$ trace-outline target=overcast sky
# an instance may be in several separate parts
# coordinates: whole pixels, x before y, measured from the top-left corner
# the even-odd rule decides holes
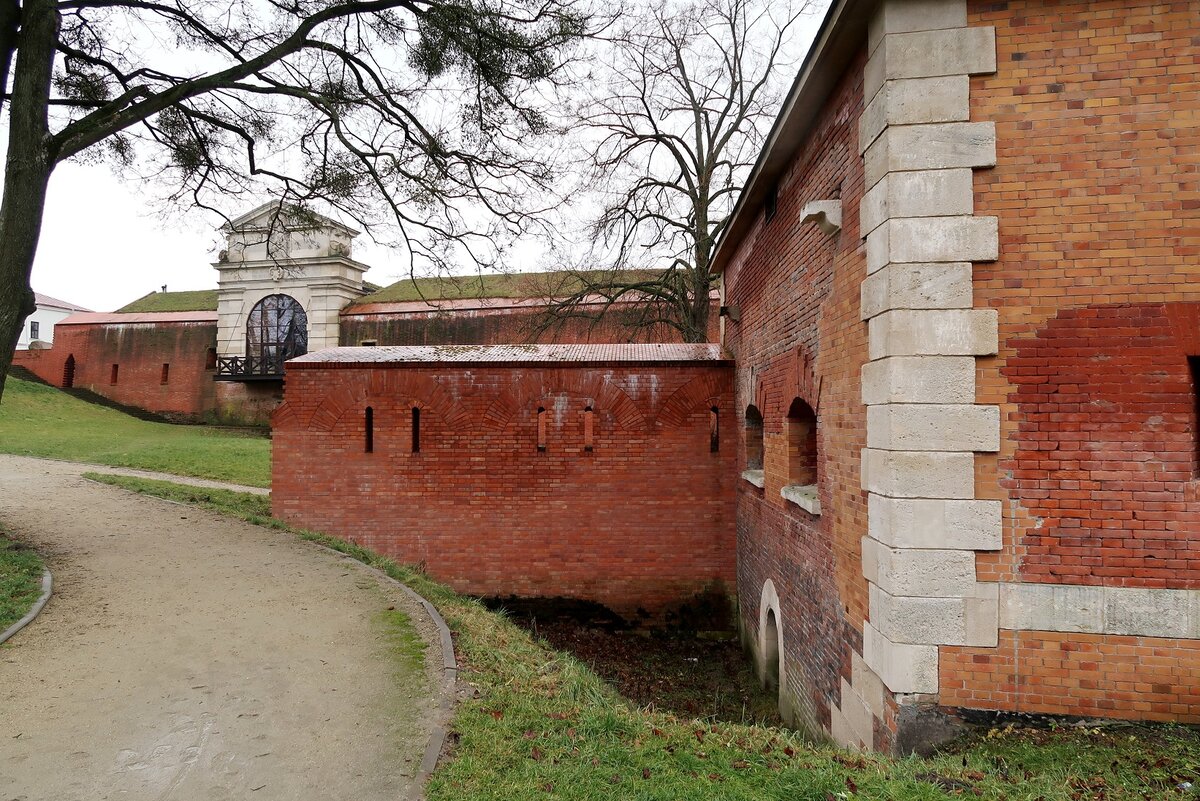
[[[222,220],[199,210],[175,214],[164,221],[155,211],[162,187],[119,180],[106,164],[65,163],[54,169],[32,279],[34,291],[98,311],[111,311],[166,284],[170,291],[216,288],[217,272],[210,265],[223,245],[217,228]],[[365,278],[384,286],[408,275],[409,261],[396,251],[372,245],[364,235],[355,242],[354,258],[371,266]],[[810,0],[810,13],[797,28],[785,58],[798,66],[815,33],[829,0]],[[519,263],[511,269],[547,269],[537,248],[516,252]],[[251,209],[238,207],[223,209],[231,218]],[[790,85],[795,73],[781,76],[784,86]]]

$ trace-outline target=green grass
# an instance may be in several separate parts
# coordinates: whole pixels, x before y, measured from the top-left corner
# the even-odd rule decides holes
[[[199,426],[172,425],[139,420],[115,410],[81,401],[57,389],[8,376],[0,409],[0,452],[141,469],[226,481],[258,487],[270,486],[270,440]]]
[[[622,281],[644,280],[658,276],[658,271],[644,270],[602,271],[596,270],[577,274],[569,271],[541,273],[479,274],[411,279],[405,279],[355,300],[354,305],[371,303],[494,298],[534,298],[567,295],[583,286],[581,276],[597,281],[610,276]]]
[[[428,788],[429,801],[518,801],[534,799],[758,800],[821,801],[856,799],[911,801],[963,798],[1003,799],[1007,801],[1063,801],[1186,798],[1174,788],[1181,781],[1200,783],[1200,734],[1189,728],[1120,726],[1047,730],[1002,729],[964,741],[932,759],[896,759],[874,754],[860,755],[808,744],[793,732],[768,727],[716,724],[635,709],[578,661],[545,645],[501,616],[410,569],[353,544],[312,532],[294,531],[300,536],[326,545],[376,567],[413,588],[437,606],[455,634],[462,679],[475,689],[458,706],[454,727],[458,740],[452,757],[438,768]],[[196,505],[275,528],[292,529],[271,517],[267,499],[229,491],[205,490],[126,477],[93,475],[99,481]]]
[[[36,552],[24,545],[8,538],[0,532],[0,633],[22,618],[41,594],[41,583],[43,571],[43,562]]]
[[[152,292],[118,309],[116,313],[142,313],[198,311],[216,311],[218,306],[218,289],[169,292]]]

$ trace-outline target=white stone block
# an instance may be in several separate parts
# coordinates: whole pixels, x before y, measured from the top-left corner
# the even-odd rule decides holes
[[[972,170],[965,168],[943,170],[925,170],[889,173],[866,194],[860,204],[860,223],[864,236],[890,218],[969,216],[974,212]]]
[[[875,50],[885,34],[890,34],[967,27],[966,0],[884,0],[868,22],[868,49]]]
[[[868,499],[868,533],[874,539],[893,548],[930,548],[976,550],[999,550],[1002,546],[1002,505],[1000,501],[984,500],[952,500],[900,499],[871,494]]]
[[[998,644],[998,601],[997,584],[977,584],[975,597],[909,597],[892,595],[873,583],[870,587],[870,615],[872,623],[893,642],[910,644],[994,647]]]
[[[887,450],[993,452],[999,451],[1000,418],[998,406],[913,404],[890,404],[868,407],[867,426],[867,447]]]
[[[1174,638],[1186,636],[1189,629],[1189,600],[1187,591],[1145,589],[1137,588],[1105,587],[1104,595],[1105,634]]]
[[[876,272],[891,263],[956,262],[995,261],[999,253],[998,217],[957,216],[953,217],[889,218],[867,236],[867,274]]]
[[[1194,590],[1189,593],[1189,611],[1188,618],[1189,622],[1188,629],[1186,636],[1192,639],[1200,639],[1200,590]]]
[[[836,705],[831,705],[830,712],[830,736],[836,744],[842,747],[854,750],[863,750],[864,746],[850,725],[846,717]]]
[[[867,277],[860,287],[860,316],[865,320],[892,309],[970,309],[973,304],[972,264],[965,262],[946,263],[892,264]]]
[[[974,551],[893,549],[865,536],[862,543],[864,577],[889,594],[897,596],[937,598],[975,597],[977,592]]]
[[[878,676],[858,653],[851,651],[851,683],[855,691],[875,716],[882,719],[885,715],[884,692],[883,684]]]
[[[841,702],[840,709],[854,735],[868,748],[874,747],[874,715],[866,703],[855,691],[851,684],[843,678],[841,682]]]
[[[973,309],[969,310],[890,310],[869,320],[869,356],[872,360],[895,356],[961,356],[994,355],[998,349],[998,315],[995,309]]]
[[[842,205],[840,199],[813,201],[806,203],[801,212],[801,223],[816,222],[823,232],[830,236],[841,230],[842,222]]]
[[[996,42],[994,26],[981,27],[957,27],[934,30],[890,33],[882,36],[872,51],[864,72],[864,97],[869,100],[875,96],[885,81],[899,79],[962,75],[990,74],[996,71]]]
[[[869,405],[889,403],[973,403],[975,399],[975,359],[970,356],[896,356],[869,362],[863,366],[861,377],[862,402]]]
[[[888,126],[968,121],[969,117],[969,78],[966,74],[932,78],[906,79],[886,81],[864,109],[859,122],[859,154],[863,153]]]
[[[893,643],[868,622],[864,626],[864,660],[879,676],[892,693],[938,693],[938,646],[897,644]]]
[[[872,188],[886,175],[892,172],[962,168],[977,168],[995,166],[996,160],[995,124],[990,121],[978,122],[953,122],[887,127],[867,148],[863,156],[866,188]]]
[[[974,454],[962,452],[929,452],[891,451],[866,448],[862,454],[863,489],[894,498],[969,499],[974,498]]]

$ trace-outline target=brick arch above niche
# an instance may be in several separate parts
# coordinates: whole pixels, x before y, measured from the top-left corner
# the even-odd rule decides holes
[[[626,431],[643,430],[649,427],[648,416],[634,399],[623,390],[599,374],[561,375],[553,382],[547,381],[544,371],[532,370],[519,375],[507,390],[496,397],[489,405],[483,417],[483,425],[490,430],[501,430],[508,426],[514,415],[525,408],[536,408],[538,403],[549,397],[565,394],[580,398],[597,412],[610,412],[619,428]]]
[[[307,429],[315,431],[331,432],[346,412],[366,405],[368,399],[381,398],[411,398],[416,406],[433,410],[450,426],[458,427],[467,425],[469,414],[439,382],[429,376],[398,371],[376,371],[367,383],[357,384],[353,388],[343,387],[328,395],[323,399],[307,422]]]
[[[676,427],[684,425],[688,417],[699,411],[707,411],[715,406],[719,406],[719,399],[727,393],[728,378],[725,374],[710,373],[695,377],[674,391],[660,407],[654,417],[658,424],[663,426]],[[722,411],[731,412],[735,410],[727,409]]]

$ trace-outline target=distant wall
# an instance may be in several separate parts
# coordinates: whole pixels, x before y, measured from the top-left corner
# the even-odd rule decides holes
[[[733,492],[736,437],[728,365],[502,367],[449,364],[348,369],[303,363],[289,367],[285,400],[273,419],[272,511],[288,522],[352,540],[405,562],[423,564],[432,576],[468,594],[584,599],[598,602],[633,620],[668,621],[670,612],[707,591],[733,589],[735,557]],[[366,408],[372,408],[373,452],[365,452]],[[718,450],[710,450],[713,406],[718,407]],[[413,451],[413,408],[419,409],[419,451]],[[539,450],[539,406],[542,418],[544,450]],[[590,424],[592,450],[586,450]]]
[[[43,351],[19,351],[13,363],[25,367],[50,384],[62,387],[67,376],[68,359],[74,359],[72,386],[95,392],[117,402],[159,413],[191,419],[200,419],[215,407],[214,369],[207,369],[206,353],[215,346],[216,325],[208,322],[158,322],[127,324],[60,324],[56,326],[54,348]]]
[[[374,341],[379,345],[558,343],[563,344],[681,342],[678,330],[663,324],[643,325],[643,313],[636,308],[616,308],[597,321],[585,319],[566,319],[546,326],[543,308],[499,299],[492,305],[459,303],[441,310],[415,303],[375,304],[351,307],[342,313],[340,344],[354,347],[365,341]],[[718,304],[714,301],[709,320],[709,343],[718,341]]]

